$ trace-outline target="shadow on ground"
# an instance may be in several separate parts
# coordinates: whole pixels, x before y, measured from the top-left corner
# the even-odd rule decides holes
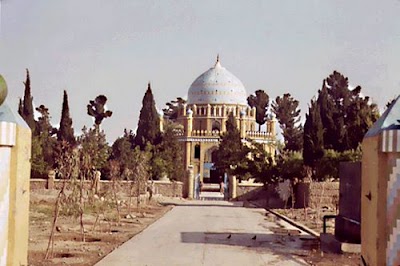
[[[294,231],[289,232],[281,229],[282,228],[271,228],[272,234],[258,233],[219,232],[181,232],[181,241],[185,243],[223,245],[244,247],[243,248],[260,252],[266,251],[265,253],[271,252],[274,254],[296,262],[302,265],[306,265],[301,258],[309,257],[310,252],[314,252],[319,249],[319,241],[317,238],[307,235],[300,235]]]
[[[167,206],[167,205],[178,206],[200,207],[244,207],[244,206],[243,202],[238,201],[234,202],[222,201],[207,201],[191,200],[186,202],[182,201],[169,201],[165,201],[159,202],[159,204]]]

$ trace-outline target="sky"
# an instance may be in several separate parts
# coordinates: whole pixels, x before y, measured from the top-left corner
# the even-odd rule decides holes
[[[348,77],[351,86],[361,85],[363,94],[368,96],[382,108],[391,99],[400,94],[400,0],[377,1],[373,0],[345,0],[241,1],[237,0],[221,1],[165,1],[41,0],[0,0],[0,73],[6,79],[9,91],[7,102],[15,111],[24,92],[25,68],[30,70],[32,95],[36,106],[44,103],[49,109],[53,124],[59,124],[63,91],[67,89],[74,130],[78,135],[84,125],[91,126],[93,121],[86,113],[86,104],[100,94],[108,96],[107,108],[113,111],[113,117],[104,120],[102,126],[110,144],[127,129],[136,129],[143,96],[150,81],[158,110],[164,109],[165,103],[178,97],[185,97],[192,82],[201,74],[213,66],[218,53],[222,65],[241,80],[250,94],[259,89],[266,91],[272,100],[288,92],[299,101],[304,117],[311,99],[321,87],[323,79],[336,70]]]

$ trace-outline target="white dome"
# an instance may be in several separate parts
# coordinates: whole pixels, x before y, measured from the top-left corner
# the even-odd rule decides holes
[[[247,94],[244,86],[240,80],[230,72],[221,66],[218,57],[215,66],[206,71],[195,80],[190,87],[188,93],[188,104],[232,104],[247,105]]]

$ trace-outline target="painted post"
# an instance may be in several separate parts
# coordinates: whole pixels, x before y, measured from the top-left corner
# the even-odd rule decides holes
[[[400,209],[400,121],[400,97],[398,97],[366,134],[362,144],[363,155],[362,162],[361,216],[361,265],[378,265],[395,266],[400,265],[400,214],[398,210]]]
[[[11,154],[11,149],[15,144],[15,126],[11,123],[4,122],[0,122],[0,255],[0,265],[7,265],[8,245],[8,236],[10,200],[10,186],[9,182],[10,178]]]
[[[193,167],[191,164],[188,168],[189,172],[188,181],[188,197],[189,199],[193,199],[194,187],[194,174]]]
[[[230,199],[235,199],[237,196],[236,188],[237,186],[237,181],[236,176],[232,175],[230,175],[229,178],[229,185]]]
[[[0,265],[27,265],[29,226],[29,192],[30,170],[31,142],[31,131],[22,118],[12,112],[5,101],[7,93],[7,89],[5,81],[0,74],[0,226],[0,250],[1,256],[0,261]]]

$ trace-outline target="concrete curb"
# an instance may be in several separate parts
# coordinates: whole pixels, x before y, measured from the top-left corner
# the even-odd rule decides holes
[[[298,228],[303,231],[304,231],[313,236],[319,239],[320,239],[320,233],[317,232],[309,228],[304,225],[293,220],[284,215],[278,213],[270,209],[258,205],[254,203],[250,203],[253,205],[257,207],[263,208],[267,211],[281,219]]]

